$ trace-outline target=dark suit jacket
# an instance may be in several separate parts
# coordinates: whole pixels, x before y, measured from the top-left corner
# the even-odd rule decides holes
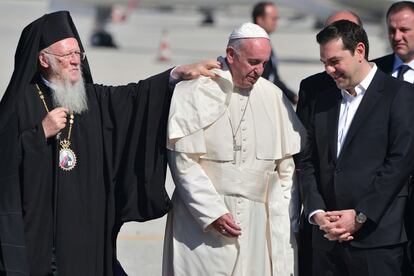
[[[411,244],[409,245],[410,251],[409,255],[411,260],[411,266],[412,272],[405,274],[408,275],[412,275],[414,270],[414,245],[413,247],[414,231],[414,185],[413,178],[411,178],[411,183],[409,189],[409,195],[407,204],[405,212],[405,227],[407,234],[409,240],[410,240]],[[395,57],[395,54],[390,54],[373,60],[377,65],[379,69],[386,73],[390,75],[392,74]]]
[[[312,75],[301,81],[299,91],[299,98],[296,112],[299,118],[302,122],[305,127],[308,125],[313,109],[316,96],[319,92],[322,92],[329,88],[336,88],[336,85],[333,79],[324,71],[319,73]]]
[[[296,95],[293,91],[291,91],[279,77],[278,72],[276,61],[276,57],[272,49],[270,58],[269,60],[266,64],[264,70],[262,74],[262,78],[269,79],[270,75],[274,75],[273,83],[280,88],[287,98],[292,102],[294,102],[294,99]]]
[[[308,128],[312,117],[316,95],[320,92],[322,92],[329,88],[335,88],[336,85],[332,78],[325,72],[321,72],[308,77],[301,81],[299,91],[299,100],[297,106],[296,112],[299,118],[305,127]],[[313,270],[312,265],[313,254],[312,253],[312,227],[308,222],[306,216],[302,213],[300,220],[300,237],[298,247],[298,268],[300,276],[307,276],[312,275]],[[300,175],[300,170],[297,173],[302,199],[304,197],[299,175]],[[301,157],[301,152],[294,157],[296,164]]]
[[[414,102],[413,85],[399,81],[378,70],[365,94],[351,125],[339,157],[336,156],[337,146],[337,128],[341,97],[339,88],[333,87],[321,92],[317,93],[314,106],[314,113],[308,125],[308,141],[299,166],[300,171],[299,175],[303,191],[303,201],[306,215],[317,209],[334,210],[354,209],[367,215],[368,220],[355,235],[355,239],[350,243],[355,247],[368,248],[397,244],[407,241],[402,219],[407,196],[406,182],[414,162],[414,129],[412,125],[414,121],[414,112],[412,106]],[[323,237],[324,232],[313,226],[313,247],[331,249],[336,242],[330,242]]]
[[[385,73],[391,75],[392,73],[394,62],[395,55],[393,53],[373,60],[371,61],[375,62],[378,68]]]

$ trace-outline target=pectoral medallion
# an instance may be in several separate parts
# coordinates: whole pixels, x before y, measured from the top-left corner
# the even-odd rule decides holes
[[[59,166],[62,170],[66,171],[70,171],[75,168],[77,162],[77,158],[75,153],[70,147],[71,143],[70,141],[72,129],[74,122],[75,117],[73,113],[74,112],[70,112],[69,121],[69,127],[67,139],[63,139],[63,140],[59,142],[61,148],[59,152]],[[44,106],[47,113],[50,112],[45,100],[45,97],[37,83],[36,85],[37,91],[40,98]],[[56,135],[56,140],[60,140],[61,132]]]
[[[77,162],[77,158],[75,153],[74,152],[70,147],[71,142],[65,139],[60,142],[61,148],[59,152],[59,166],[62,170],[67,171],[69,171],[75,168]]]

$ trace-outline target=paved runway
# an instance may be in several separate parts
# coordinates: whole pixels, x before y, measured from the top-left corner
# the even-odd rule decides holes
[[[93,24],[92,12],[73,12],[73,16],[86,49],[95,82],[114,85],[133,82],[169,68],[176,64],[192,63],[202,59],[214,58],[224,53],[228,35],[236,25],[250,20],[249,7],[237,7],[217,13],[217,24],[213,27],[203,27],[199,24],[201,17],[194,9],[178,10],[171,13],[164,13],[153,10],[134,10],[124,24],[111,24],[109,30],[114,34],[114,38],[120,47],[118,50],[93,48],[88,43]],[[316,31],[312,29],[312,18],[308,16],[295,21],[290,19],[294,13],[287,9],[282,9],[278,32],[270,37],[279,57],[279,69],[282,77],[293,90],[297,90],[301,79],[309,75],[324,70],[319,61],[319,51],[315,39]],[[161,275],[162,248],[165,218],[145,223],[129,223],[124,226],[119,236],[118,243],[119,258],[129,275]],[[32,20],[49,11],[46,1],[36,0],[0,1],[0,32],[2,43],[0,43],[0,97],[6,88],[13,69],[13,56],[22,28]],[[370,57],[374,58],[383,55],[387,48],[383,30],[379,26],[370,25],[366,26],[370,39]],[[162,31],[167,29],[171,48],[171,62],[163,63],[157,61],[157,53]],[[170,178],[166,184],[170,192],[174,189]]]

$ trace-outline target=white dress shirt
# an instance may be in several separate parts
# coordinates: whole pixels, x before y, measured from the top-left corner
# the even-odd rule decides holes
[[[341,89],[342,98],[339,115],[338,124],[337,147],[337,157],[339,156],[343,146],[349,129],[352,123],[353,119],[364,96],[366,91],[371,83],[374,76],[377,70],[377,66],[371,62],[372,67],[367,75],[355,88],[356,96],[352,96],[347,90]],[[319,209],[310,213],[308,219],[311,224],[315,224],[312,218],[313,215],[319,212],[325,212]]]
[[[404,63],[398,56],[399,55],[395,55],[393,68],[392,72],[392,76],[396,78],[397,77],[400,66],[404,64],[408,65],[411,69],[406,72],[403,77],[404,77],[404,81],[406,81],[410,83],[414,83],[414,60],[408,63]]]
[[[349,129],[354,117],[363,98],[367,89],[372,81],[373,78],[377,70],[377,66],[374,64],[372,68],[362,82],[355,87],[356,96],[352,96],[347,90],[341,89],[342,99],[339,116],[338,123],[337,148],[337,158],[339,155],[347,135]]]

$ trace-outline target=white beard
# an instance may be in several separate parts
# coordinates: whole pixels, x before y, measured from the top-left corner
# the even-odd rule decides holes
[[[52,98],[54,107],[66,107],[71,111],[75,113],[80,114],[88,110],[88,106],[84,82],[82,75],[77,82],[73,84],[69,81],[65,80],[63,84],[58,84],[50,83],[50,87],[52,91]]]
[[[68,77],[62,76],[63,81],[62,83],[50,82],[50,87],[52,91],[52,99],[54,107],[65,107],[76,114],[80,114],[88,110],[88,106],[84,80],[82,74],[77,82],[73,83],[72,84]],[[56,64],[52,60],[51,65],[53,71],[59,75],[61,75],[58,68]]]

